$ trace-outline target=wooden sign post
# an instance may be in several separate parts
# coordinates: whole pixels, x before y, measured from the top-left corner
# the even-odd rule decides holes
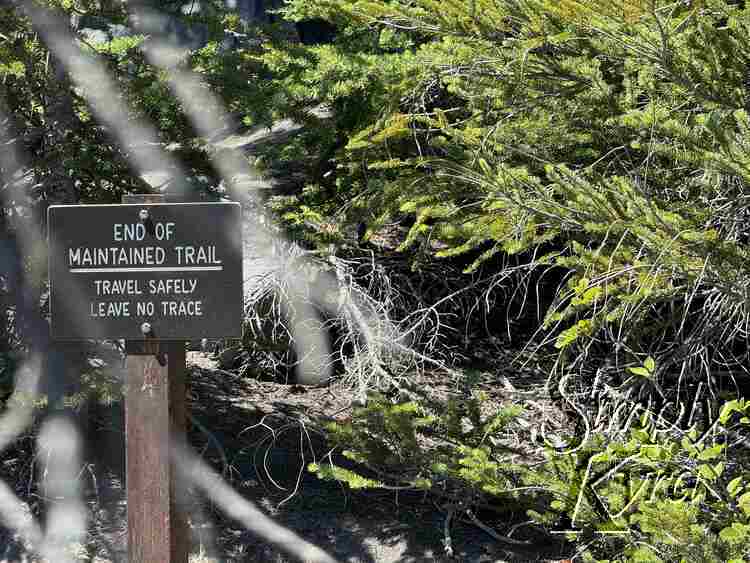
[[[126,339],[127,377],[125,393],[126,469],[129,559],[131,563],[187,563],[191,537],[186,516],[180,505],[184,493],[176,480],[176,469],[170,461],[170,437],[185,438],[186,422],[185,340],[209,337],[240,337],[242,316],[242,262],[240,205],[235,203],[167,203],[159,195],[125,196],[121,205],[50,206],[48,216],[50,251],[50,300],[52,337],[57,340],[106,339]]]
[[[162,341],[126,340],[127,383],[125,389],[126,476],[128,539],[129,563],[141,563],[164,560],[170,563],[187,563],[190,549],[190,531],[186,513],[177,496],[184,493],[177,480],[176,469],[170,459],[170,436],[183,437],[186,432],[186,370],[184,341]],[[123,196],[123,203],[158,203],[165,198],[159,195]],[[144,321],[141,328],[144,338],[153,335],[151,323]]]
[[[126,458],[126,478],[129,562],[146,563],[152,561],[164,561],[170,563],[187,563],[190,546],[190,535],[186,514],[181,508],[180,496],[183,492],[177,481],[176,469],[170,461],[169,436],[183,437],[185,433],[186,419],[185,343],[157,341],[152,344],[139,341],[127,341],[127,380],[125,392]]]

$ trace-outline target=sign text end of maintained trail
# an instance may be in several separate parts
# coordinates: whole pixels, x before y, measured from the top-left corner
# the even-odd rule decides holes
[[[242,311],[242,269],[241,212],[239,203],[169,203],[51,206],[48,211],[51,332],[54,339],[62,340],[97,339],[143,339],[145,326],[153,337],[165,340],[184,340],[208,337],[241,337]]]

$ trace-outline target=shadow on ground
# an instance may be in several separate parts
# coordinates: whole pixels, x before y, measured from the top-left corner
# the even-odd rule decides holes
[[[504,547],[478,529],[457,521],[452,525],[454,559],[447,558],[443,552],[444,514],[419,493],[395,494],[386,490],[355,494],[333,483],[321,481],[305,470],[308,463],[325,456],[327,450],[321,437],[314,432],[309,422],[318,417],[345,415],[349,401],[345,389],[318,389],[249,380],[216,368],[203,354],[190,353],[189,362],[191,417],[190,440],[194,449],[241,493],[274,519],[343,562],[380,563],[439,561],[545,561],[536,555],[550,546],[535,546],[527,551],[506,552]],[[120,402],[107,406],[99,403],[86,408],[87,463],[80,475],[90,511],[89,538],[80,555],[80,561],[113,562],[127,561],[123,418]],[[193,562],[228,561],[282,563],[290,560],[224,516],[208,499],[191,493],[190,508]],[[23,546],[0,527],[0,561],[26,561]],[[32,455],[29,438],[14,449],[18,456]],[[19,496],[28,499],[21,486],[15,488]],[[8,466],[8,451],[0,462]]]

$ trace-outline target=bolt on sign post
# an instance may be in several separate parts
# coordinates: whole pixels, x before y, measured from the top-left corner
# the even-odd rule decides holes
[[[185,363],[185,340],[240,337],[243,308],[241,218],[239,203],[167,203],[162,195],[124,196],[123,204],[51,206],[48,211],[51,338],[63,341],[90,339],[125,339],[128,357],[125,396],[126,444],[126,472],[129,560],[133,563],[187,563],[190,538],[186,516],[180,508],[181,487],[176,485],[176,469],[170,461],[169,438],[185,439],[186,404]]]

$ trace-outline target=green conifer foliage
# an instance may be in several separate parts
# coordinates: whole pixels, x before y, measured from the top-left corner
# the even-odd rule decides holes
[[[467,254],[472,272],[498,255],[531,257],[535,266],[570,272],[545,318],[540,338],[564,352],[568,367],[581,362],[592,338],[610,344],[625,364],[650,354],[660,356],[660,378],[688,372],[708,374],[717,355],[745,354],[739,343],[747,334],[748,261],[746,219],[747,148],[750,45],[747,40],[750,15],[740,4],[719,0],[701,2],[493,0],[462,2],[351,0],[288,3],[289,17],[323,17],[337,24],[341,32],[335,45],[308,49],[303,70],[294,76],[307,84],[307,94],[345,110],[339,122],[335,168],[325,198],[305,202],[342,221],[369,216],[371,231],[392,218],[410,217],[410,230],[401,247],[419,247],[439,258]]]
[[[729,462],[727,445],[714,437],[717,394],[727,374],[747,377],[749,238],[747,193],[750,120],[750,14],[742,1],[592,0],[290,0],[285,11],[290,18],[320,17],[335,23],[340,31],[334,45],[306,49],[294,57],[269,51],[290,72],[280,87],[306,103],[326,102],[336,109],[332,165],[315,188],[283,202],[292,218],[302,209],[345,223],[367,217],[370,235],[388,221],[400,220],[410,228],[401,246],[438,259],[464,258],[474,276],[498,272],[509,255],[529,266],[558,273],[562,282],[538,329],[538,342],[557,348],[561,394],[570,402],[564,383],[574,381],[576,390],[587,390],[594,378],[618,390],[622,406],[640,400],[663,410],[650,421],[674,414],[675,426],[655,433],[646,421],[637,429],[600,440],[580,440],[573,452],[552,452],[540,472],[511,467],[512,477],[552,491],[553,502],[533,514],[536,522],[555,527],[575,514],[584,533],[578,538],[583,543],[601,531],[599,555],[621,560],[658,561],[738,560],[747,556],[743,461]],[[504,453],[466,444],[445,454],[434,473],[459,467],[460,487],[498,499],[509,482],[496,479]],[[378,435],[378,444],[393,434],[372,418],[392,416],[393,405],[379,402],[353,418],[351,431]],[[711,396],[701,408],[711,431],[701,438],[683,425],[706,396]],[[594,470],[598,479],[620,463],[631,464],[595,493],[587,486]],[[352,460],[388,467],[387,456],[363,446]],[[369,443],[339,428],[331,430],[344,446]]]

